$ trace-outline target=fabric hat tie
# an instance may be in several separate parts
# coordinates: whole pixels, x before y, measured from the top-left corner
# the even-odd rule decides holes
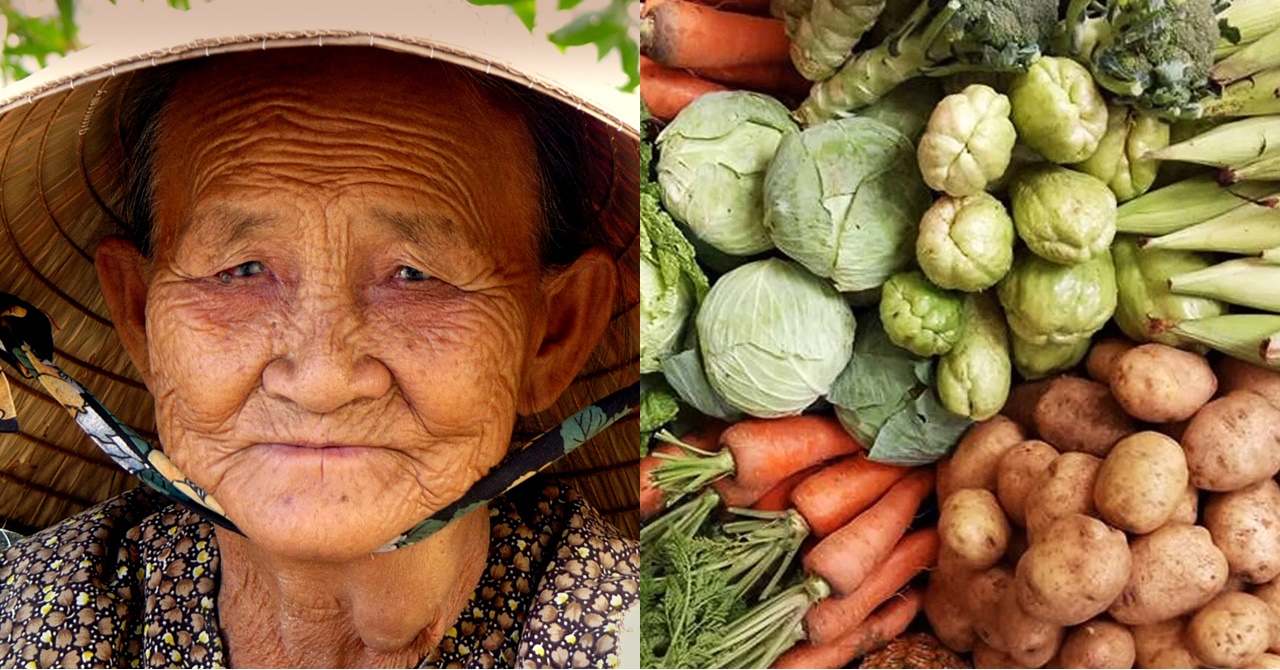
[[[95,396],[52,362],[54,348],[51,322],[39,309],[9,293],[0,293],[0,356],[25,378],[37,380],[70,414],[92,442],[121,467],[167,498],[188,507],[215,525],[243,534],[225,515],[225,511],[215,499],[183,474],[164,453],[116,418]],[[381,553],[415,544],[531,477],[636,410],[639,402],[639,382],[614,392],[574,414],[557,427],[544,432],[513,452],[456,500],[378,549]],[[16,432],[19,426],[9,385],[0,371],[0,432]]]

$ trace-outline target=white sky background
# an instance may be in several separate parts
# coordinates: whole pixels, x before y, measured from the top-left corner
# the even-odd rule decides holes
[[[602,61],[596,62],[597,51],[594,45],[570,48],[562,55],[545,38],[546,34],[559,28],[579,12],[601,9],[608,5],[608,0],[586,0],[572,11],[557,11],[557,0],[538,0],[537,24],[534,30],[539,45],[545,52],[537,55],[552,60],[563,59],[570,64],[575,75],[580,75],[578,89],[619,118],[638,126],[639,93],[623,94],[616,89],[627,82],[616,51]],[[123,32],[136,31],[141,26],[155,25],[163,21],[167,15],[179,11],[169,7],[165,0],[118,0],[113,4],[107,0],[80,0],[77,15],[81,41],[87,46]],[[508,7],[500,6],[474,7],[476,14],[486,22],[503,23],[523,27]],[[14,5],[30,14],[51,14],[56,12],[55,0],[15,0]],[[192,12],[200,12],[207,6],[236,4],[247,7],[268,4],[270,0],[191,0]],[[359,2],[359,0],[322,0],[326,2]],[[638,15],[639,2],[635,2],[634,16]],[[427,5],[435,0],[419,0]]]

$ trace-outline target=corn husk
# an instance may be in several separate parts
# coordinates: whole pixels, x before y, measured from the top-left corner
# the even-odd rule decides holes
[[[1218,126],[1192,138],[1149,153],[1147,157],[1162,160],[1174,160],[1198,163],[1224,168],[1249,162],[1269,153],[1271,148],[1280,146],[1280,116],[1262,116],[1243,119]]]
[[[1225,87],[1220,94],[1202,101],[1201,106],[1201,116],[1209,118],[1274,114],[1280,112],[1280,98],[1277,93],[1280,88],[1280,67],[1273,67]]]
[[[1224,36],[1220,38],[1214,50],[1214,61],[1221,60],[1243,49],[1272,31],[1280,28],[1280,4],[1272,0],[1234,0],[1216,15],[1219,21],[1229,27],[1238,29],[1240,33],[1240,40],[1234,44]]]
[[[1221,183],[1228,184],[1233,184],[1240,181],[1251,180],[1261,180],[1280,179],[1280,151],[1273,151],[1264,154],[1253,160],[1237,165],[1224,168],[1218,178]]]
[[[1267,33],[1254,42],[1215,64],[1211,71],[1211,80],[1223,86],[1280,64],[1280,28]]]
[[[1208,175],[1181,181],[1147,193],[1118,206],[1116,225],[1118,232],[1146,235],[1164,235],[1213,218],[1238,208],[1275,208],[1280,205],[1280,183],[1264,182],[1243,182],[1224,187]]]
[[[1174,276],[1169,280],[1170,290],[1181,295],[1191,295],[1215,299],[1234,304],[1280,313],[1280,265],[1267,263],[1258,258],[1243,258],[1224,262],[1205,269]]]
[[[1158,249],[1229,252],[1244,254],[1258,254],[1273,247],[1280,247],[1280,210],[1249,205],[1236,208],[1216,217],[1172,233],[1144,240],[1140,246],[1145,249]]]
[[[1263,251],[1261,252],[1260,259],[1264,262],[1275,264],[1280,264],[1280,245]]]
[[[1240,360],[1274,369],[1280,369],[1280,361],[1268,361],[1264,355],[1264,344],[1280,331],[1280,314],[1232,314],[1185,321],[1174,324],[1166,324],[1165,327],[1178,336],[1197,342]]]
[[[1280,365],[1280,331],[1268,337],[1262,344],[1260,353],[1263,359],[1269,364]]]

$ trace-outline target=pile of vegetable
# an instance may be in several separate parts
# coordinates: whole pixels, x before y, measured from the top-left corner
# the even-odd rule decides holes
[[[1027,600],[999,623],[980,621],[996,590],[1007,601],[1019,557],[1062,554],[1026,546],[1090,546],[1113,572],[1081,579],[1099,590],[1130,580],[1136,548],[1175,519],[1209,531],[1200,540],[1227,554],[1208,519],[1153,498],[1147,478],[1181,457],[1188,472],[1220,456],[1176,432],[1187,422],[1223,411],[1212,368],[1260,377],[1280,368],[1280,56],[1280,4],[1271,0],[770,0],[646,0],[642,12],[644,131],[641,207],[641,434],[646,456],[642,478],[646,596],[646,666],[841,667],[907,628],[921,600],[938,637],[979,664],[1121,663],[1076,638],[1119,640],[1138,635],[1128,619],[1090,624],[1119,598],[1108,590],[1065,597],[1075,578],[1046,563],[1038,597],[1065,606],[1098,608],[1078,621]],[[1043,488],[1062,492],[1129,439],[1101,501],[1056,531],[1033,503]],[[861,549],[835,559],[817,549],[884,498],[908,515],[877,534],[858,530]],[[1259,427],[1256,442],[1238,445],[1241,473],[1280,470],[1280,441]],[[838,626],[815,624],[805,613],[874,587]],[[820,519],[803,499],[827,480],[847,512]],[[981,478],[956,480],[951,471],[994,433],[1003,449],[980,457]],[[1230,430],[1276,409],[1252,396],[1234,394]],[[938,494],[890,496],[891,489],[937,472]],[[1178,501],[1237,491],[1190,476]],[[1130,347],[1130,374],[1082,376]],[[931,581],[915,574],[935,559],[922,538],[941,537],[940,565]],[[1067,456],[1067,483],[1041,481],[1052,464]],[[848,579],[812,561],[858,565]],[[1008,460],[1007,493],[992,479]],[[736,441],[734,430],[777,438]],[[1191,616],[1209,600],[1159,620]],[[1197,646],[1200,662],[1223,658]]]
[[[1093,345],[1088,355],[1088,379],[1071,375],[1021,385],[1003,414],[976,425],[938,467],[940,557],[923,601],[932,630],[953,650],[972,651],[975,667],[1154,668],[1183,667],[1280,667],[1280,517],[1280,373],[1224,357],[1215,371],[1203,356],[1161,344],[1108,339]]]
[[[741,668],[746,667],[839,667],[887,643],[906,630],[921,609],[922,590],[908,588],[913,579],[937,560],[938,532],[924,525],[913,529],[913,521],[934,488],[933,470],[885,465],[869,460],[861,447],[835,419],[817,414],[775,419],[745,419],[726,427],[714,426],[678,439],[663,433],[664,444],[641,463],[642,544],[646,553],[641,576],[643,667]]]

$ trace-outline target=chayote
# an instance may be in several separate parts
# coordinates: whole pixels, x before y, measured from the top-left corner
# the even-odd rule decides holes
[[[1013,334],[1011,338],[1011,344],[1013,363],[1019,373],[1024,379],[1033,380],[1073,368],[1087,355],[1091,342],[1090,337],[1084,337],[1077,340],[1061,344],[1046,343],[1038,344],[1032,343]]]
[[[893,275],[884,283],[879,312],[886,333],[894,344],[920,356],[931,356],[947,353],[959,339],[964,320],[964,298],[962,294],[934,287],[920,271],[910,271]]]
[[[1221,315],[1226,312],[1226,305],[1219,301],[1206,298],[1174,294],[1169,289],[1169,279],[1173,276],[1206,268],[1214,264],[1206,254],[1190,251],[1159,249],[1139,249],[1135,237],[1119,236],[1112,247],[1118,290],[1118,301],[1114,319],[1126,336],[1138,342],[1157,342],[1168,345],[1200,350],[1196,343],[1187,341],[1160,327],[1161,322],[1175,323],[1187,320]]]
[[[1051,262],[1032,254],[1021,254],[1016,258],[1012,269],[998,285],[997,292],[1012,332],[1033,344],[1069,344],[1088,337],[1101,328],[1114,313],[1117,302],[1117,292],[1115,270],[1110,252],[1105,251],[1083,263],[1067,266]]]
[[[1108,114],[1106,104],[1087,68],[1071,59],[1045,56],[1039,59],[1023,73],[1015,77],[1010,87],[1011,117],[1020,140],[1052,162],[1063,164],[1082,162],[1093,154],[1106,131]]]
[[[1008,166],[1017,137],[1013,124],[1009,119],[1010,109],[1009,99],[988,86],[976,84],[967,87],[961,92],[944,97],[934,109],[918,145],[917,158],[925,183],[933,189],[958,197],[980,193],[992,182],[1001,177]]]
[[[985,290],[1000,280],[1009,270],[1013,262],[1014,232],[1013,223],[1003,204],[985,191],[961,198],[943,197],[934,203],[921,219],[916,247],[917,261],[930,281],[942,288],[972,292]]]
[[[939,359],[936,375],[936,387],[943,406],[951,412],[977,420],[984,420],[998,413],[1004,405],[1010,390],[1012,372],[1005,320],[994,297],[980,293],[967,296],[965,322],[959,339],[953,348]]]
[[[1056,166],[1047,165],[1032,169],[1013,181],[1009,191],[1014,225],[1019,236],[1033,253],[1049,261],[1067,265],[1085,262],[1111,245],[1116,233],[1116,197],[1105,184],[1093,176]]]
[[[1096,151],[1086,160],[1075,165],[1076,169],[1092,175],[1105,182],[1120,203],[1144,194],[1153,184],[1157,175],[1159,161],[1144,157],[1147,153],[1168,146],[1170,139],[1170,125],[1159,119],[1124,106],[1110,106],[1108,110],[1108,124],[1107,129]]]

